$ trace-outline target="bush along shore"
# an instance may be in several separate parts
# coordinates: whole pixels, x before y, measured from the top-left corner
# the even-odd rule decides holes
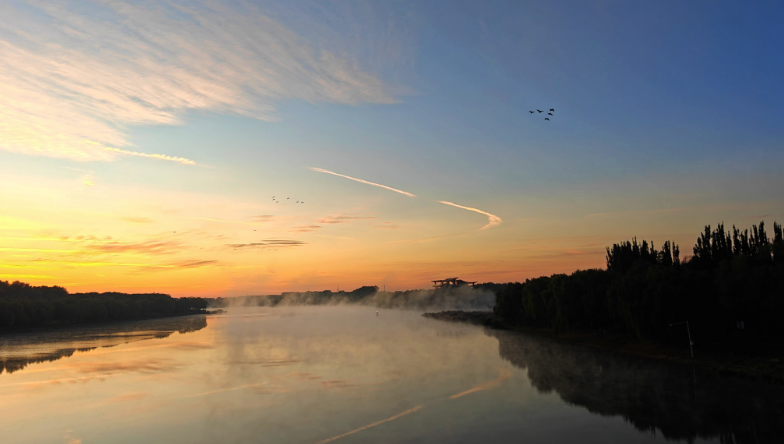
[[[698,236],[692,255],[681,261],[679,247],[671,242],[665,242],[659,250],[645,240],[639,243],[636,239],[607,247],[606,269],[578,270],[571,274],[557,274],[508,284],[497,290],[494,312],[446,312],[425,314],[432,318],[526,331],[565,341],[646,357],[691,363],[716,369],[724,373],[749,375],[784,382],[784,242],[781,225],[773,224],[773,238],[769,240],[763,222],[746,230],[725,230],[723,223],[714,229],[709,226]]]
[[[206,313],[207,301],[201,298],[175,298],[165,294],[128,294],[112,292],[102,293],[70,293],[64,288],[56,286],[33,286],[20,282],[0,281],[0,331],[13,331],[23,329],[56,327],[88,323],[121,321]]]

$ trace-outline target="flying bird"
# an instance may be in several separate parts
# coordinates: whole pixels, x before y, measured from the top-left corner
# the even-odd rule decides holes
[[[550,119],[549,118],[545,118],[545,120],[549,121]]]
[[[547,114],[552,116],[554,114],[551,113],[549,113]]]
[[[541,113],[544,111],[540,110],[537,109],[538,112]]]
[[[550,109],[551,112],[554,112],[554,109]]]
[[[533,114],[535,112],[533,111],[529,111],[529,113]]]

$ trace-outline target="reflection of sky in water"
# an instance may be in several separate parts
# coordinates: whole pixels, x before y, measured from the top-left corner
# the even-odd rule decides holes
[[[169,442],[173,443],[258,442],[280,443],[449,442],[663,442],[663,437],[640,432],[619,416],[600,416],[566,403],[555,393],[545,394],[530,385],[527,370],[499,356],[499,338],[486,335],[480,328],[422,319],[418,313],[383,310],[375,317],[375,309],[314,307],[231,310],[230,315],[208,318],[208,327],[188,333],[176,333],[177,328],[158,327],[142,329],[131,335],[135,342],[97,349],[50,362],[32,364],[13,373],[0,374],[0,430],[4,430],[2,442],[107,443]],[[17,353],[27,345],[18,340],[12,346],[5,342],[4,353]],[[116,344],[119,332],[107,332],[107,345]]]

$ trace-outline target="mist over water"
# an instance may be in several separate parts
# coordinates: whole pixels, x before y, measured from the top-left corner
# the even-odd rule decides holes
[[[631,359],[504,332],[422,318],[419,311],[378,309],[373,305],[345,304],[328,306],[282,304],[276,307],[228,308],[228,314],[156,320],[156,324],[130,323],[115,331],[98,332],[80,328],[43,341],[49,351],[68,349],[67,343],[89,343],[91,349],[52,361],[32,360],[12,373],[0,373],[0,427],[4,432],[3,442],[137,443],[142,442],[205,443],[224,442],[329,443],[403,442],[407,443],[546,442],[709,442],[780,442],[783,412],[781,390],[741,380],[694,372],[690,369]],[[42,356],[34,336],[3,342],[4,353],[15,356]]]
[[[287,292],[280,295],[262,296],[251,296],[231,298],[224,298],[217,301],[216,307],[243,307],[258,306],[267,307],[321,305],[334,306],[353,305],[392,309],[441,311],[442,310],[463,310],[492,311],[495,304],[495,293],[489,289],[461,286],[444,288],[436,290],[414,290],[390,292],[378,291],[376,287],[363,287],[350,292],[313,291],[303,292]]]

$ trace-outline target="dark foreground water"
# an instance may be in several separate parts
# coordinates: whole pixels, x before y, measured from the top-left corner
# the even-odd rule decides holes
[[[232,309],[228,315],[183,317],[98,327],[0,336],[0,441],[6,443],[433,443],[626,443],[674,441],[738,443],[784,443],[784,394],[780,389],[651,362],[625,358],[508,333],[420,318],[418,312],[384,310],[356,307]]]

